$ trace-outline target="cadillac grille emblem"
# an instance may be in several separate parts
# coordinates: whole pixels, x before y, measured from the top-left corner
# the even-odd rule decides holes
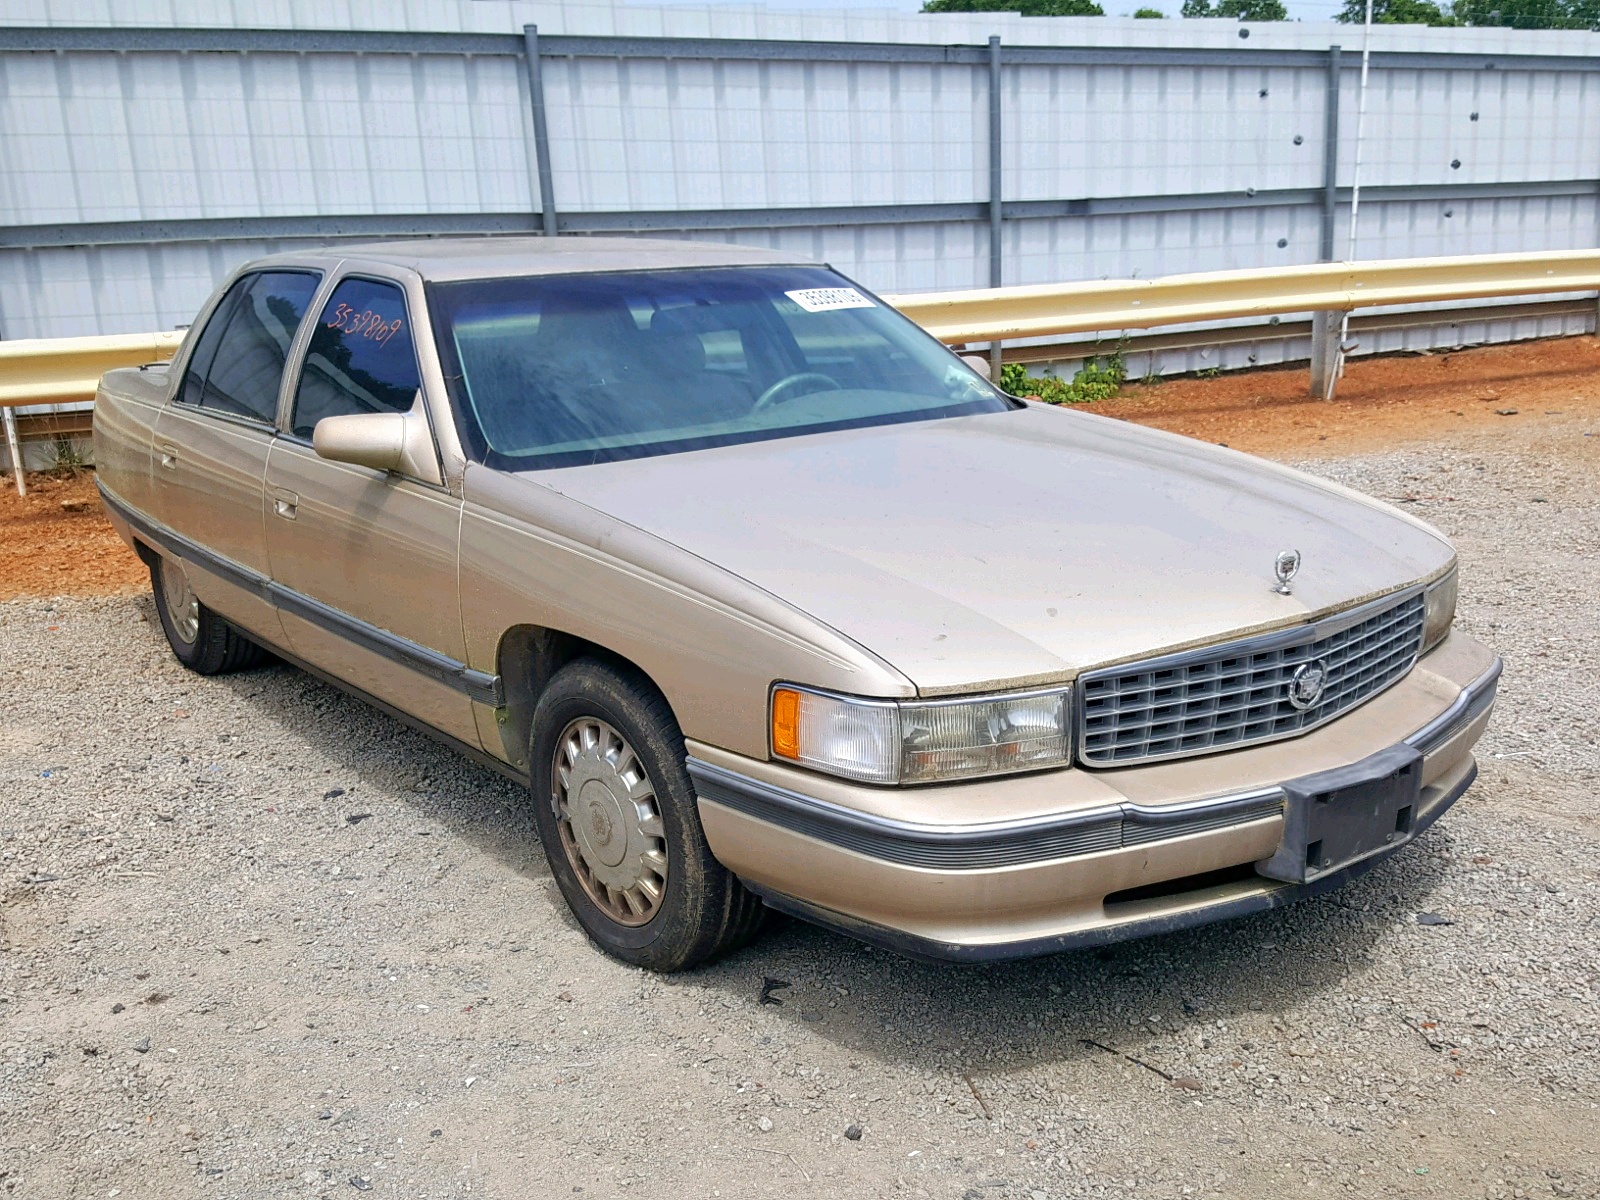
[[[1300,711],[1305,711],[1315,706],[1322,697],[1327,679],[1327,667],[1320,659],[1300,664],[1291,675],[1287,685],[1287,698],[1292,707]]]
[[[1297,574],[1301,564],[1301,553],[1297,550],[1286,550],[1277,555],[1274,565],[1275,574],[1279,585],[1274,589],[1279,595],[1291,595],[1290,582]]]

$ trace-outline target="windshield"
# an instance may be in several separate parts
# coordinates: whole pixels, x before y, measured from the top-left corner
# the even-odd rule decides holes
[[[1014,404],[913,323],[827,269],[818,267],[753,267],[509,278],[432,285],[428,290],[436,337],[469,453],[489,465],[514,470],[584,464],[877,424],[1003,411]]]

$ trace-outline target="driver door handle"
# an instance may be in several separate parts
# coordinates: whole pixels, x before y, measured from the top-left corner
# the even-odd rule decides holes
[[[277,490],[274,495],[274,511],[277,516],[289,520],[296,519],[299,498],[297,494],[286,490]]]
[[[162,444],[157,447],[159,465],[166,470],[175,470],[178,462],[176,447],[170,444]]]

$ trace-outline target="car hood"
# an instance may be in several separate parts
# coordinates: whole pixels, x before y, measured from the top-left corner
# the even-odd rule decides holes
[[[525,478],[646,531],[749,581],[847,636],[903,672],[924,695],[1059,680],[1086,669],[1306,620],[1438,574],[1455,556],[1443,537],[1423,523],[1355,492],[1243,454],[1086,413],[1032,406],[1018,411],[814,435],[529,474]],[[1292,548],[1304,557],[1290,597],[1275,593],[1274,558]]]

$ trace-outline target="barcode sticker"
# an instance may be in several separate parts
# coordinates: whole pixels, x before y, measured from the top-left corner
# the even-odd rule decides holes
[[[786,296],[808,312],[819,312],[844,309],[877,307],[875,302],[864,296],[853,287],[803,289],[786,292]]]

